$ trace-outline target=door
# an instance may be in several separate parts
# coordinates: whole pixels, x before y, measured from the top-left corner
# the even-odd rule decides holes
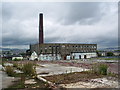
[[[88,56],[84,55],[84,59],[88,58],[86,57]]]
[[[79,59],[81,59],[81,55],[79,55]]]

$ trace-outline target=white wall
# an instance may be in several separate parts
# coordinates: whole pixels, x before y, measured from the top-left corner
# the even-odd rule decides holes
[[[44,54],[46,55],[40,54],[39,56],[39,60],[56,60],[56,56],[55,53],[52,57],[52,54]],[[60,60],[61,59],[60,55],[57,55],[57,59]]]
[[[97,56],[97,54],[95,53],[72,53],[72,56],[74,56],[74,59],[79,59],[79,55],[80,55],[82,59],[83,59],[86,54],[86,58],[98,57]]]
[[[88,58],[97,57],[97,54],[95,53],[73,53],[71,54],[73,55],[69,56],[66,57],[67,61],[68,59],[69,61],[71,56],[73,57],[74,55],[74,59],[80,59],[79,56],[80,55],[82,60],[83,59],[84,59],[85,54],[87,59]],[[38,58],[40,60],[56,60],[56,56],[55,53],[52,57],[52,54],[44,54],[46,55],[40,54]],[[57,59],[60,60],[61,58],[61,56],[59,55],[57,55]]]

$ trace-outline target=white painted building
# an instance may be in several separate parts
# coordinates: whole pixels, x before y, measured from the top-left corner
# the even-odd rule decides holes
[[[34,60],[38,59],[38,56],[36,52],[34,51],[31,55],[29,60]]]

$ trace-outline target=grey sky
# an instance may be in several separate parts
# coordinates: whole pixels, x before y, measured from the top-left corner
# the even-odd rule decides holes
[[[100,2],[102,3],[96,2],[79,2],[75,3],[71,2],[61,3],[60,2],[56,3],[50,2],[51,3],[43,2],[45,3],[39,2],[26,2],[28,3],[22,2],[17,2],[19,3],[13,2],[6,2],[2,3],[2,42],[3,46],[12,45],[27,45],[35,43],[39,42],[38,41],[38,17],[40,12],[43,12],[44,16],[44,30],[45,42],[48,43],[50,42],[53,43],[97,43],[99,48],[104,47],[113,47],[117,46],[118,36],[118,7],[116,2]]]

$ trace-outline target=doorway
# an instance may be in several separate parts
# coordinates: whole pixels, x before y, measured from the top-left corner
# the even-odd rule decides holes
[[[88,58],[86,57],[88,56],[84,55],[84,59]]]
[[[79,55],[79,59],[81,59],[81,55]]]

